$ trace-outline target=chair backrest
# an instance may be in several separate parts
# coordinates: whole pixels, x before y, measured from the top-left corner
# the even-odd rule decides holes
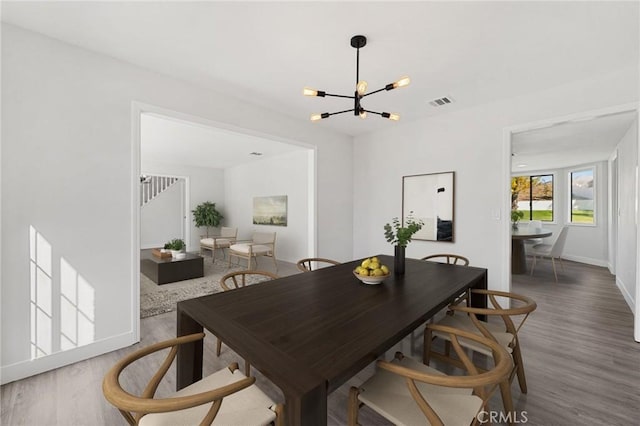
[[[422,258],[421,260],[425,260],[456,265],[468,266],[469,262],[468,258],[459,255],[451,254],[433,254],[435,255],[430,255]]]
[[[253,243],[256,244],[275,244],[276,237],[276,233],[274,232],[254,232],[252,239]]]
[[[210,389],[185,397],[153,398],[159,384],[169,369],[176,356],[178,346],[204,339],[204,333],[198,333],[161,342],[140,349],[126,356],[107,372],[104,378],[102,387],[105,398],[120,411],[130,425],[136,425],[142,416],[149,413],[159,413],[179,411],[201,405],[213,403],[201,424],[208,424],[212,423],[224,398],[250,386],[255,382],[255,377],[247,377],[225,386],[215,389]],[[127,366],[148,355],[169,348],[171,348],[164,361],[145,387],[141,386],[144,391],[140,397],[130,393],[121,386],[120,379],[121,374]],[[229,370],[233,372],[238,368],[237,362],[229,366]],[[149,368],[147,359],[145,368]]]
[[[245,270],[228,273],[220,279],[220,284],[224,291],[227,291],[266,281],[268,281],[279,278],[277,275],[267,271]]]
[[[297,267],[300,271],[305,272],[310,272],[317,269],[324,267],[338,265],[341,263],[330,259],[322,258],[305,258],[297,261]]]
[[[550,251],[550,257],[560,257],[563,251],[567,236],[569,228],[566,224],[561,230]]]
[[[221,230],[220,236],[224,238],[235,239],[237,238],[237,229],[239,228],[226,227],[222,227]]]
[[[421,382],[443,387],[473,389],[475,394],[482,399],[482,404],[478,406],[478,411],[464,424],[472,424],[474,419],[483,408],[500,383],[504,382],[508,377],[512,369],[512,362],[510,356],[504,347],[486,337],[467,331],[441,325],[429,324],[426,327],[432,331],[448,334],[453,348],[465,367],[467,375],[457,375],[453,376],[424,372],[403,366],[393,362],[378,361],[377,366],[392,373],[403,376],[413,398],[429,422],[429,424],[443,424],[442,420],[429,404],[430,399],[437,396],[438,390],[432,391],[428,394],[423,394],[414,382]],[[476,342],[483,346],[488,347],[493,355],[493,366],[482,370],[478,369],[471,360],[460,344],[459,339],[468,339]]]

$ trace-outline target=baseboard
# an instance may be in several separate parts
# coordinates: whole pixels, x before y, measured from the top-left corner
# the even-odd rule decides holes
[[[591,265],[596,266],[604,267],[608,267],[608,261],[604,260],[578,256],[568,255],[563,254],[561,257],[563,259]]]
[[[625,284],[616,276],[616,284],[620,291],[623,296],[623,297],[630,308],[632,313],[635,315],[635,298],[629,293]]]
[[[89,344],[81,347],[59,352],[40,358],[18,362],[10,365],[2,366],[0,370],[0,384],[5,384],[58,368],[91,358],[97,356],[137,343],[132,332],[122,334]]]
[[[607,267],[609,271],[612,275],[615,275],[615,271],[614,266],[610,263],[612,262],[607,262]]]

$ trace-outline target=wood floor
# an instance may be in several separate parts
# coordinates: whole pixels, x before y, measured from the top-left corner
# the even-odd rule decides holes
[[[559,270],[559,284],[554,282],[550,264],[544,262],[537,267],[535,276],[521,275],[513,277],[513,291],[531,296],[537,301],[538,307],[522,329],[520,336],[529,388],[528,395],[520,394],[517,384],[512,387],[516,410],[526,411],[527,425],[636,425],[640,416],[640,344],[633,342],[633,316],[614,283],[614,279],[605,269],[566,261],[565,271]],[[139,347],[175,336],[175,312],[142,319],[140,344],[6,385],[1,388],[1,425],[125,425],[124,419],[102,398],[101,381],[106,370],[124,355]],[[328,416],[330,425],[345,425],[348,386],[361,384],[374,370],[370,365],[329,397]],[[208,335],[205,339],[205,375],[239,359],[229,348],[224,347],[220,358],[215,357],[215,337]],[[274,399],[283,400],[280,391],[254,369],[258,385]],[[360,416],[361,425],[387,425],[386,421],[367,408],[362,408]],[[159,389],[160,396],[169,394],[175,388],[175,375],[172,370]],[[131,371],[132,377],[150,374],[146,365]],[[491,401],[491,409],[500,410],[502,405],[498,394]],[[134,380],[127,380],[126,385],[132,392],[140,389]],[[419,333],[415,333],[416,355],[421,350]],[[291,264],[282,266],[281,273],[294,273]]]

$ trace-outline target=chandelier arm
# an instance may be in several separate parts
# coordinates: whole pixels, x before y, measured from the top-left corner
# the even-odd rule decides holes
[[[341,114],[354,111],[354,109],[348,109],[350,110],[345,110],[337,112],[331,113],[329,113],[329,116]]]
[[[383,114],[384,113],[369,110],[363,109],[364,112],[370,113],[382,116]]]
[[[373,94],[378,93],[387,89],[383,87],[383,88],[367,93],[361,96],[362,98]]]
[[[325,93],[324,97],[325,96],[330,97],[336,97],[343,98],[354,99],[354,96],[342,95],[333,94]]]

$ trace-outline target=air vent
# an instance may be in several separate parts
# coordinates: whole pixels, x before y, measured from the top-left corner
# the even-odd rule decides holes
[[[438,107],[443,106],[449,104],[453,102],[453,99],[449,97],[440,97],[442,98],[438,98],[428,102],[428,103],[434,107]]]
[[[264,154],[260,152],[254,152],[256,151],[252,152],[248,155],[260,156]]]

